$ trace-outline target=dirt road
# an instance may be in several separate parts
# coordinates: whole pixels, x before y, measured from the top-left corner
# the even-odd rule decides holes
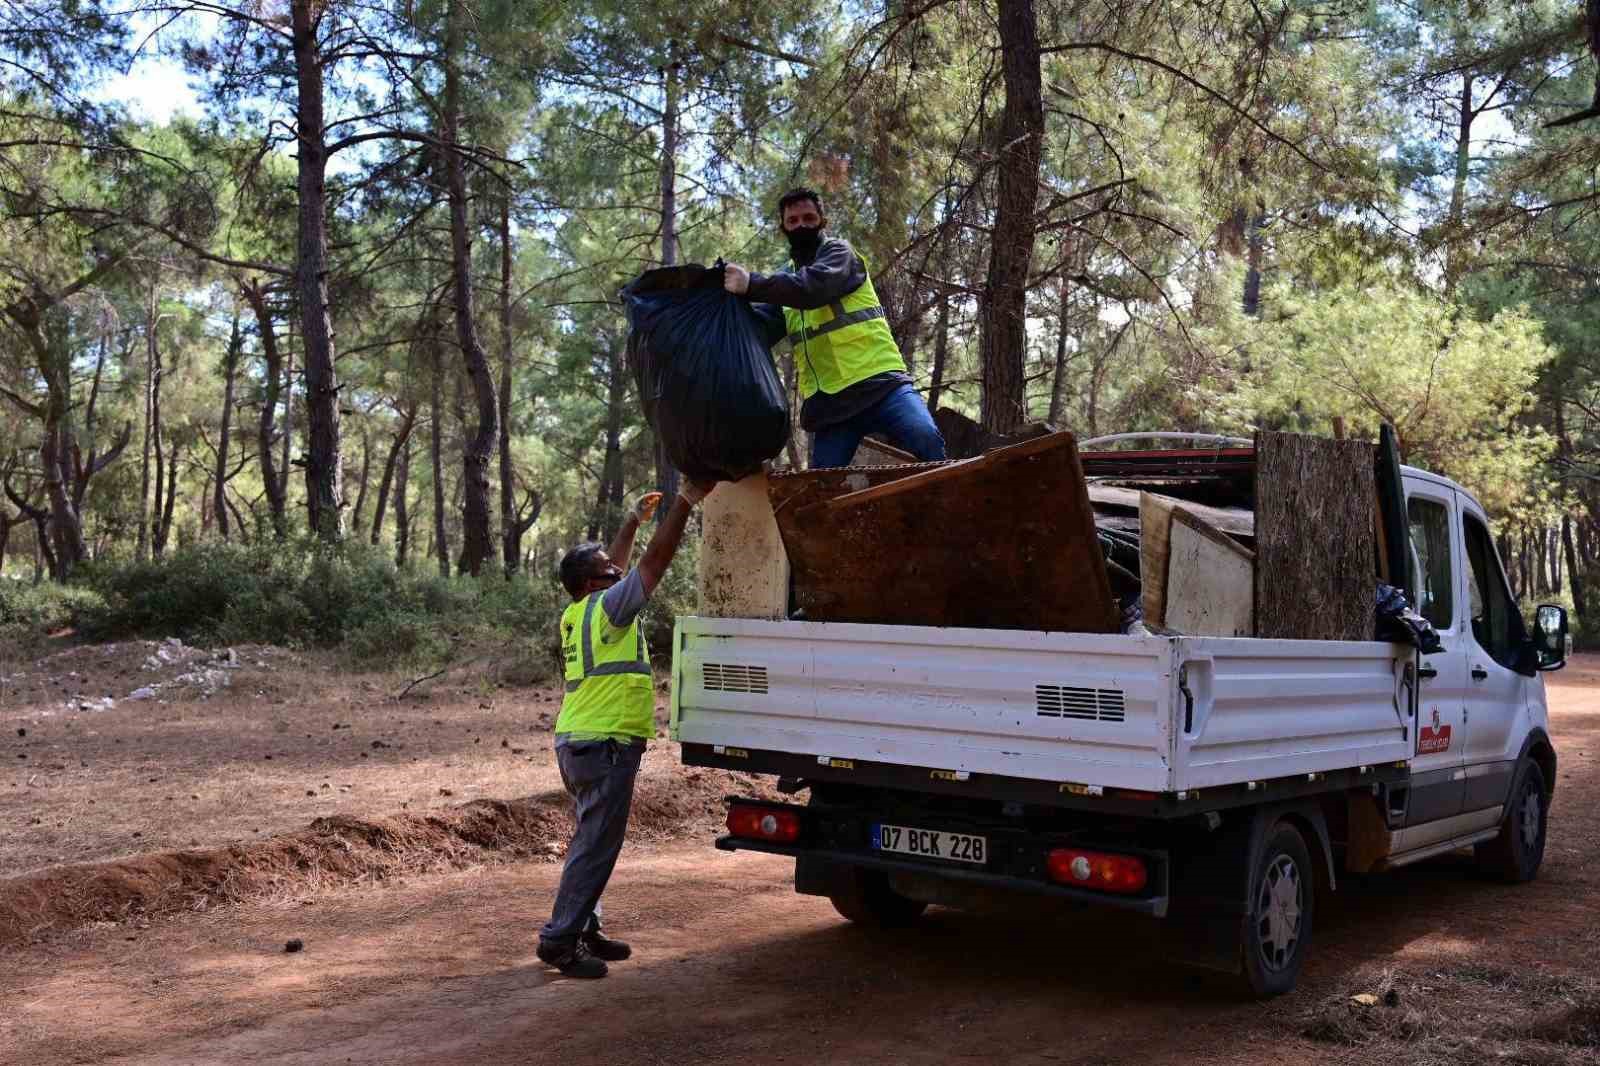
[[[1549,1064],[1600,1061],[1600,999],[1592,964],[1600,948],[1600,804],[1600,664],[1591,659],[1551,679],[1561,768],[1546,867],[1536,884],[1507,888],[1475,877],[1462,857],[1347,884],[1321,917],[1312,961],[1296,994],[1264,1005],[1238,1001],[1226,984],[1165,966],[1150,925],[1093,911],[1055,917],[977,916],[935,909],[917,930],[869,935],[840,921],[825,901],[792,895],[789,864],[766,857],[715,853],[706,842],[648,846],[628,853],[607,899],[612,930],[633,942],[638,955],[600,983],[563,980],[537,964],[530,948],[559,870],[554,864],[486,867],[383,888],[330,891],[156,922],[151,928],[105,927],[0,959],[0,1063],[274,1064],[375,1063],[947,1063],[960,1061],[1055,1064],[1306,1062],[1515,1062]],[[1367,991],[1380,997],[1373,1007],[1349,999]],[[288,939],[303,938],[303,952],[283,953]]]

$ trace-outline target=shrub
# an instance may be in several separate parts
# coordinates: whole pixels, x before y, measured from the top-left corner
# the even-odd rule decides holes
[[[29,635],[40,635],[66,627],[79,625],[85,617],[103,610],[105,604],[99,594],[90,589],[46,583],[35,585],[0,576],[0,639],[15,639]]]

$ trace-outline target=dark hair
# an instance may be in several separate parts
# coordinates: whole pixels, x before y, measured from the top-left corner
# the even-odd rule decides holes
[[[592,561],[595,555],[603,550],[603,546],[596,542],[584,542],[570,549],[562,558],[559,565],[559,574],[562,585],[575,600],[581,596],[585,584],[592,575]]]
[[[816,204],[820,214],[823,205],[819,195],[816,191],[807,187],[797,187],[784,194],[778,202],[777,212],[780,223],[788,206],[808,200]]]

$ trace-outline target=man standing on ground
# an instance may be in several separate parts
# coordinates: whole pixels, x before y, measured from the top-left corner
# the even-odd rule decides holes
[[[751,273],[737,264],[726,265],[725,289],[757,302],[755,309],[768,330],[769,346],[787,336],[793,349],[802,398],[801,427],[814,434],[809,465],[814,468],[847,466],[864,436],[875,432],[924,461],[945,459],[944,441],[910,378],[862,258],[844,239],[822,236],[826,218],[817,192],[799,187],[780,198],[778,212],[796,270],[765,275]]]
[[[632,952],[627,944],[604,936],[600,927],[600,899],[623,845],[635,779],[647,741],[654,735],[654,689],[648,650],[637,618],[673,559],[692,509],[715,485],[689,482],[674,500],[636,567],[624,574],[618,563],[627,564],[639,524],[653,516],[662,494],[646,494],[622,524],[608,552],[592,541],[570,549],[560,562],[560,579],[573,600],[560,621],[567,687],[555,729],[557,763],[565,786],[576,802],[576,823],[550,920],[540,929],[537,957],[569,977],[604,978],[608,961],[626,960]]]

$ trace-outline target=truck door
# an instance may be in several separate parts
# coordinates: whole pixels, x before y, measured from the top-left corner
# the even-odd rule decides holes
[[[1412,781],[1405,825],[1410,827],[1460,814],[1465,790],[1463,725],[1467,669],[1465,612],[1461,603],[1460,519],[1453,490],[1411,478],[1406,479],[1408,521],[1413,551],[1417,609],[1437,629],[1443,651],[1422,656],[1418,718],[1413,727]]]
[[[1464,633],[1468,674],[1464,704],[1466,786],[1463,811],[1501,807],[1509,791],[1522,738],[1529,680],[1512,669],[1527,636],[1517,602],[1512,598],[1485,519],[1476,503],[1458,494],[1467,564],[1463,569],[1468,623]]]

